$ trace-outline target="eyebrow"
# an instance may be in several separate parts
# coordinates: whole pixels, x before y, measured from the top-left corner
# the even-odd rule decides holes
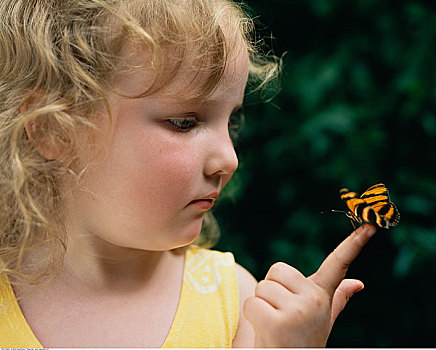
[[[207,100],[203,100],[202,103],[206,104],[205,105],[209,104],[213,105],[214,104],[220,104],[220,102],[216,100],[213,99],[209,100],[205,99]],[[231,113],[233,113],[232,114],[236,112],[243,107],[244,104],[243,101],[242,102],[237,104],[233,109]]]
[[[214,105],[222,103],[214,99],[209,99],[205,98],[207,99],[195,99],[183,101],[179,101],[176,99],[173,100],[176,101],[176,102],[186,106],[186,107],[190,107],[190,106],[199,104],[202,105]],[[233,109],[231,113],[232,114],[236,113],[236,112],[244,106],[244,101],[242,101],[236,105]],[[174,98],[170,97],[170,101]]]

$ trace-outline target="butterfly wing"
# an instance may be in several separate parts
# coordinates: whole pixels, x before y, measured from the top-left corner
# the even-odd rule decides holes
[[[395,206],[390,200],[388,191],[385,185],[380,183],[372,186],[361,195],[360,198],[369,204],[373,208],[380,218],[377,221],[377,223],[380,227],[387,228],[397,225],[399,221],[400,217],[399,212]]]
[[[345,203],[350,211],[350,215],[349,217],[361,224],[365,222],[373,223],[379,225],[379,226],[383,224],[380,219],[380,217],[371,205],[370,205],[355,192],[353,192],[346,188],[342,188],[340,191],[341,198]]]

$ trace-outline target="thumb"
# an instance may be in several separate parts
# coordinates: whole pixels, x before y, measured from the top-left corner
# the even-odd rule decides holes
[[[361,281],[352,279],[344,279],[337,288],[334,294],[332,302],[331,325],[333,325],[337,317],[340,313],[345,307],[349,299],[355,294],[363,289],[365,285]]]

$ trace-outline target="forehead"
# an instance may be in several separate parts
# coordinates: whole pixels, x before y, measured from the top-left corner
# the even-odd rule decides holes
[[[142,95],[148,91],[157,92],[154,89],[154,84],[166,76],[168,81],[163,86],[159,88],[158,93],[167,97],[176,98],[183,100],[193,100],[196,96],[201,95],[204,88],[210,83],[211,71],[221,68],[213,66],[214,62],[206,62],[196,61],[194,57],[190,56],[188,52],[180,62],[171,61],[171,57],[163,62],[169,62],[168,66],[163,66],[156,65],[153,61],[151,53],[146,50],[127,44],[123,50],[124,66],[128,69],[121,69],[116,78],[114,88],[118,93],[132,97]],[[246,84],[248,74],[249,60],[247,48],[241,37],[233,46],[229,53],[225,63],[225,67],[219,80],[215,85],[210,95],[221,95],[229,92]],[[213,98],[208,95],[207,98]]]
[[[241,45],[227,59],[224,71],[219,80],[211,92],[206,98],[213,99],[214,96],[220,96],[228,94],[234,94],[236,90],[240,90],[241,86],[245,87],[248,75],[248,53],[245,47]],[[201,95],[202,91],[207,84],[210,78],[209,74],[200,70],[193,69],[189,67],[181,67],[180,74],[176,75],[175,79],[167,86],[161,92],[172,97],[178,96],[184,99],[189,99],[193,96]],[[244,89],[241,90],[243,95]]]

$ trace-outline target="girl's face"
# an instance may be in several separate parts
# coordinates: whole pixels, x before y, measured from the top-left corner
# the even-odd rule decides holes
[[[96,137],[97,149],[103,146],[104,152],[90,154],[86,143],[79,153],[79,159],[91,162],[81,181],[81,186],[71,191],[66,198],[67,224],[71,237],[91,239],[94,245],[98,242],[129,248],[160,251],[176,248],[192,242],[199,234],[205,212],[211,208],[215,199],[239,165],[229,133],[229,118],[242,104],[248,73],[248,56],[246,50],[241,47],[229,61],[225,73],[216,89],[202,102],[190,102],[173,96],[188,96],[196,91],[205,77],[182,68],[171,83],[162,90],[144,98],[133,99],[123,98],[114,93],[110,95],[109,101],[112,117],[111,136],[107,135],[108,117],[101,119]],[[117,82],[114,90],[133,95],[141,93],[147,86],[151,73],[144,70],[125,76]]]

